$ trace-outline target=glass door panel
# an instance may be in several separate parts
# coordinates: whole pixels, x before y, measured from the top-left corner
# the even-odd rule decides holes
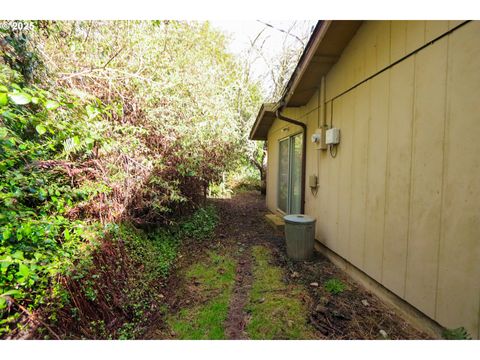
[[[278,195],[278,208],[284,212],[287,212],[288,206],[288,199],[289,177],[289,146],[290,142],[288,138],[279,142],[279,162]]]
[[[303,135],[299,133],[298,135],[292,136],[279,142],[279,160],[278,195],[278,208],[282,211],[288,214],[297,213],[301,212],[302,173],[302,165]]]
[[[290,198],[289,204],[290,206],[289,213],[297,213],[297,214],[301,212],[301,203],[302,181],[302,143],[303,137],[301,133],[291,138],[290,171],[291,180],[290,178],[289,200]]]

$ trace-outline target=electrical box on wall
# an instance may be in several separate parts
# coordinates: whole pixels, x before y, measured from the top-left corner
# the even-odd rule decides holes
[[[331,128],[326,131],[326,137],[325,135],[326,141],[326,145],[332,145],[339,144],[340,142],[340,129],[336,128]]]
[[[309,178],[309,187],[314,188],[316,188],[318,184],[318,180],[316,175],[310,175]]]
[[[317,128],[312,136],[312,141],[315,145],[315,149],[327,149],[327,146],[325,142],[325,129],[319,128],[318,130]]]

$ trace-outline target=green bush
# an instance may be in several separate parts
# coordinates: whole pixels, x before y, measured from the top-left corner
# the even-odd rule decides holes
[[[200,240],[204,240],[211,236],[218,222],[218,216],[215,207],[211,205],[198,209],[189,220],[182,223],[181,226],[181,232],[184,237],[196,239]]]
[[[73,170],[67,159],[73,156],[86,158],[93,150],[93,143],[101,141],[101,133],[91,134],[89,128],[98,124],[97,116],[108,111],[98,102],[84,102],[65,92],[51,93],[33,86],[29,87],[20,85],[23,81],[21,75],[0,64],[0,336],[12,330],[12,326],[21,317],[20,304],[29,312],[52,301],[52,297],[60,294],[58,279],[60,275],[67,274],[77,260],[86,257],[95,247],[103,233],[102,226],[97,222],[69,218],[69,211],[78,204],[87,201],[98,193],[99,186],[93,189],[75,187],[68,173]]]
[[[133,329],[147,307],[155,290],[155,279],[166,276],[174,263],[181,238],[204,240],[211,236],[218,221],[214,208],[199,209],[191,217],[168,229],[157,226],[175,223],[179,216],[196,208],[211,183],[219,182],[222,174],[232,170],[239,159],[245,156],[246,132],[260,100],[259,86],[244,79],[243,65],[227,52],[226,38],[207,23],[167,21],[92,22],[88,21],[56,22],[37,22],[31,33],[6,34],[5,30],[0,31],[1,40],[8,44],[0,53],[1,59],[9,65],[0,64],[0,337],[14,335],[29,319],[49,314],[45,321],[51,324],[73,321],[82,324],[83,337],[93,336],[95,326],[107,333],[111,321],[102,321],[116,295],[121,311],[108,316],[126,316],[120,337],[135,336]],[[62,313],[76,295],[86,309],[71,308],[67,314]],[[112,284],[111,293],[102,293],[99,279]]]

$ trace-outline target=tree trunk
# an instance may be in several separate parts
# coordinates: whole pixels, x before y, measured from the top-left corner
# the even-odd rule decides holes
[[[260,191],[262,195],[266,195],[266,169],[267,168],[263,167],[262,168],[260,171],[260,178],[261,180]]]

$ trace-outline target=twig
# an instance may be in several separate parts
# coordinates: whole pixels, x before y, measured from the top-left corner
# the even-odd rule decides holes
[[[290,31],[287,31],[280,28],[278,28],[268,23],[264,22],[260,20],[257,20],[257,22],[264,24],[264,25],[276,30],[284,33],[295,38],[296,39],[304,46],[304,41],[296,35],[291,33]]]
[[[15,301],[12,297],[6,296],[5,296],[8,300],[9,301],[14,304],[29,317],[29,319],[42,325],[58,340],[60,340],[61,339],[58,334],[55,333],[46,323],[39,319],[33,314],[31,313],[24,307]]]
[[[60,79],[60,81],[64,81],[72,78],[77,77],[91,73],[100,70],[106,70],[106,68],[110,62],[114,60],[124,49],[124,47],[120,49],[112,56],[110,58],[105,64],[99,67],[95,67],[88,69],[75,73],[69,75]]]
[[[102,68],[105,69],[111,61],[121,53],[124,49],[124,47],[122,47],[104,64]]]

